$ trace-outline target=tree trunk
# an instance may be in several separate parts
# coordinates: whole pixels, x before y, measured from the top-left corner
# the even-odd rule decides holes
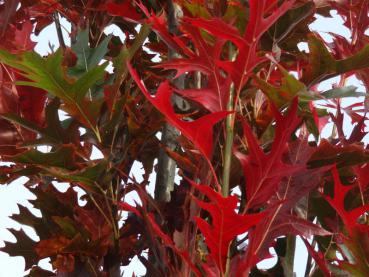
[[[158,170],[156,179],[155,190],[155,199],[159,201],[170,202],[170,194],[174,187],[174,180],[175,176],[176,162],[167,155],[164,149],[161,149],[159,154],[158,161]],[[177,143],[177,138],[179,133],[174,127],[167,123],[163,127],[161,140],[163,145],[167,147],[171,150],[175,150]],[[174,34],[178,34],[177,11],[176,11],[172,1],[167,1],[168,9],[168,28],[170,33]],[[186,106],[186,104],[184,100],[174,95],[172,99],[178,108],[182,108]],[[181,76],[172,82],[178,88],[184,88],[184,76]],[[169,59],[176,58],[180,56],[171,49],[169,49]]]

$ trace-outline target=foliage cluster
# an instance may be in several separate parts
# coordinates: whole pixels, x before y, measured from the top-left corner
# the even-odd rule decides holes
[[[1,250],[12,256],[23,256],[30,276],[120,276],[120,269],[136,256],[147,269],[147,276],[293,276],[296,238],[302,238],[309,254],[305,276],[369,276],[369,150],[365,142],[368,101],[365,93],[345,84],[353,75],[369,90],[369,0],[283,0],[208,0],[147,1],[51,0],[0,0],[0,161],[9,163],[0,167],[0,183],[9,184],[21,176],[29,177],[26,186],[36,197],[31,203],[43,214],[38,218],[23,206],[10,218],[34,229],[40,239],[36,243],[22,231],[11,230],[18,242],[8,243]],[[332,41],[328,42],[308,28],[317,15],[329,18],[335,10],[351,34],[349,39],[331,32]],[[44,58],[34,51],[35,43],[29,38],[54,22],[60,45]],[[71,25],[71,45],[65,45],[59,18],[64,17]],[[279,258],[276,265],[268,270],[258,270],[256,264],[272,256]],[[339,80],[332,89],[323,92],[319,86],[323,81],[337,76]],[[123,32],[125,39],[104,33],[105,28],[113,24]],[[40,268],[37,261],[50,257],[55,273]],[[132,169],[136,163],[141,163],[144,172],[141,181],[133,177]],[[354,104],[346,105],[341,100],[346,97],[356,97]],[[57,189],[58,182],[68,183],[69,188],[63,192]],[[97,148],[104,158],[96,159],[90,154]],[[352,131],[344,130],[343,121],[351,121]],[[149,182],[155,182],[155,194],[148,192]],[[300,51],[300,43],[308,44],[308,51]],[[331,133],[323,138],[322,131],[328,129]],[[135,205],[128,201],[137,195]]]

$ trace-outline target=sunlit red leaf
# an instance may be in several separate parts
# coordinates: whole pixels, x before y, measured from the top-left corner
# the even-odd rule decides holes
[[[229,113],[224,111],[215,113],[211,113],[193,121],[185,121],[180,119],[175,113],[171,103],[171,96],[173,92],[172,88],[170,86],[168,81],[161,83],[154,97],[150,94],[134,69],[128,64],[131,73],[137,84],[146,97],[165,117],[169,122],[181,131],[183,135],[189,139],[207,158],[210,158],[213,147],[213,126],[222,119]]]
[[[220,272],[224,272],[228,253],[229,243],[239,235],[245,233],[252,227],[258,224],[264,216],[264,213],[241,215],[235,212],[239,202],[238,198],[235,196],[224,197],[219,193],[214,191],[211,187],[204,185],[198,185],[193,183],[194,187],[209,199],[209,202],[202,201],[196,198],[195,199],[197,204],[203,209],[209,212],[212,220],[210,224],[202,218],[196,218],[197,225],[205,237],[205,242],[210,252],[212,258],[219,268]]]
[[[297,115],[297,99],[295,99],[287,115],[283,116],[279,111],[275,111],[276,123],[276,127],[275,136],[270,153],[264,153],[264,151],[259,145],[250,127],[247,123],[244,123],[244,135],[246,139],[248,147],[248,155],[245,155],[238,152],[236,154],[243,167],[244,175],[246,179],[247,204],[247,208],[256,207],[265,204],[268,199],[275,193],[282,178],[290,175],[294,172],[300,169],[300,167],[287,164],[282,161],[282,157],[286,149],[286,147],[291,135],[295,130],[300,121],[299,117]]]
[[[344,206],[346,194],[354,187],[352,186],[345,186],[341,183],[338,171],[336,167],[332,167],[332,173],[334,181],[334,192],[333,197],[325,196],[325,198],[336,211],[340,216],[349,232],[353,232],[355,228],[358,224],[357,221],[360,216],[369,210],[369,204],[364,205],[353,209],[348,212]]]

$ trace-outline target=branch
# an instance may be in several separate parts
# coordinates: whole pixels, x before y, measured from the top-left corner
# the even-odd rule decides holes
[[[170,194],[174,187],[174,181],[176,165],[175,161],[167,155],[164,149],[161,149],[159,154],[158,161],[158,169],[155,187],[155,199],[159,201],[170,202]],[[162,132],[162,136],[161,138],[162,144],[169,148],[171,150],[175,150],[177,143],[176,143],[179,133],[174,127],[167,123],[165,123]],[[168,7],[168,27],[169,31],[173,34],[177,34],[178,30],[176,14],[175,8],[172,1],[167,1]],[[178,88],[184,88],[184,76],[181,76],[173,82]],[[169,59],[178,57],[178,54],[171,50],[169,50]],[[184,101],[177,97],[176,102]]]

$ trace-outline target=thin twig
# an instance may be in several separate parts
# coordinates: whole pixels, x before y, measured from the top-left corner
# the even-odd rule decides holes
[[[56,12],[54,12],[53,15],[54,20],[56,28],[58,40],[60,45],[63,50],[63,52],[66,48],[66,47],[63,36],[62,31],[62,30],[59,18],[59,14]]]

